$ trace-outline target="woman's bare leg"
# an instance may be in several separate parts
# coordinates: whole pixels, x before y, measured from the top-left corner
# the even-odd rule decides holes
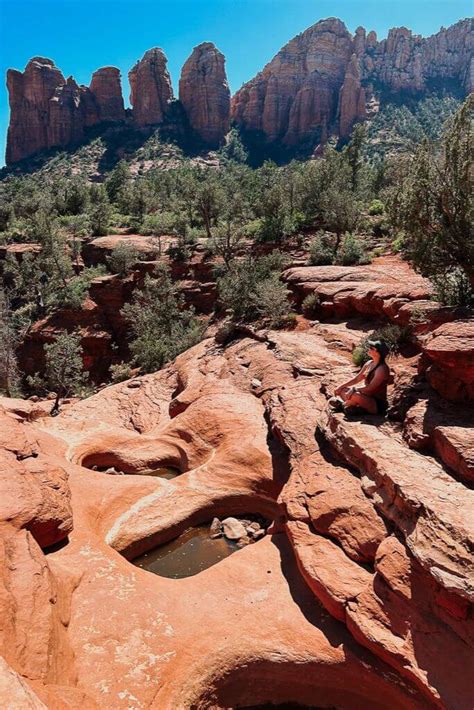
[[[344,408],[353,406],[360,407],[372,414],[377,414],[378,410],[377,403],[375,398],[359,393],[355,393],[345,400]]]

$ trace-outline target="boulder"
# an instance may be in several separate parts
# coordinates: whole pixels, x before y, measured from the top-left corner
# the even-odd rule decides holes
[[[441,325],[429,335],[423,345],[425,359],[421,364],[428,380],[434,389],[447,399],[456,402],[469,401],[474,399],[474,319],[470,320],[458,320]]]
[[[228,517],[222,521],[223,532],[226,537],[231,540],[238,540],[247,538],[247,533],[245,528],[243,524],[237,519],[232,517]]]

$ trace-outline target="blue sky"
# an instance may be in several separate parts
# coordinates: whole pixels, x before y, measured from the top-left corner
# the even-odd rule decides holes
[[[161,46],[167,55],[174,88],[176,94],[181,67],[195,45],[203,41],[213,41],[226,56],[228,77],[232,93],[256,74],[289,39],[320,19],[332,16],[340,17],[352,32],[359,25],[376,31],[379,38],[383,38],[390,27],[403,25],[425,36],[472,14],[473,0],[0,0],[0,72],[3,78],[8,67],[22,69],[32,56],[43,56],[53,59],[65,76],[73,75],[79,83],[89,84],[92,72],[100,66],[111,65],[120,67],[125,98],[127,105],[129,91],[127,72],[149,47]],[[0,165],[3,164],[5,139],[8,122],[8,100],[4,78],[0,86]]]

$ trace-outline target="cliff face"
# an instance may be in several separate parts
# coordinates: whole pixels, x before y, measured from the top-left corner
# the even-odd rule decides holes
[[[119,121],[125,119],[125,112],[122,96],[119,70],[113,67],[107,67],[97,70],[93,75],[90,87],[79,86],[71,76],[67,80],[51,60],[37,57],[30,60],[23,73],[16,70],[9,70],[7,74],[7,87],[9,92],[10,110],[10,123],[8,131],[6,159],[7,164],[13,163],[33,155],[42,150],[54,147],[65,147],[83,139],[85,128],[104,121]]]
[[[65,84],[65,80],[60,70],[56,68],[51,60],[37,57],[30,60],[23,73],[11,68],[7,73],[7,86],[9,94],[10,110],[10,123],[8,131],[6,159],[7,163],[12,163],[41,150],[48,145],[48,134],[50,102],[54,95],[57,88]]]
[[[118,69],[114,67],[104,67],[94,72],[90,86],[90,91],[94,97],[98,113],[99,120],[106,121],[117,121],[124,120],[125,116],[125,112],[120,79],[120,73]]]
[[[229,118],[246,131],[262,133],[267,143],[280,142],[289,146],[309,146],[325,141],[330,132],[347,138],[355,122],[365,118],[367,101],[375,91],[421,94],[437,84],[457,85],[467,93],[474,88],[473,44],[473,23],[468,18],[425,39],[402,27],[390,30],[387,38],[379,42],[375,34],[359,27],[352,36],[340,19],[331,18],[318,22],[284,46],[259,74],[236,93],[231,101],[226,77],[224,55],[211,43],[204,43],[195,48],[183,67],[179,87],[179,97],[191,128],[212,148],[222,143],[229,126]],[[47,148],[58,146],[65,147],[83,137],[84,129],[103,121],[122,121],[126,118],[118,68],[105,67],[94,72],[90,87],[78,86],[72,78],[66,80],[51,60],[37,57],[29,62],[24,72],[9,69],[7,77],[11,114],[7,145],[7,163],[13,163]],[[165,55],[161,49],[155,48],[147,51],[129,72],[133,121],[138,128],[163,124],[173,99],[173,92]]]
[[[131,89],[130,99],[133,109],[133,116],[137,126],[144,126],[162,123],[170,102],[173,98],[173,95],[170,76],[167,69],[167,58],[159,47],[147,51],[141,60],[136,63],[129,73],[129,78]]]
[[[207,144],[216,147],[220,145],[229,129],[230,99],[230,93],[225,70],[225,57],[212,43],[206,42],[196,47],[184,65],[181,74],[179,85],[179,97],[192,128]]]
[[[473,46],[472,20],[464,20],[428,38],[421,38],[405,28],[390,29],[387,39],[378,42],[374,32],[367,33],[361,26],[352,37],[341,21],[332,18],[318,23],[290,41],[258,75],[239,90],[233,98],[231,111],[233,120],[248,131],[263,131],[267,142],[279,140],[291,146],[324,138],[329,126],[343,137],[348,135],[355,121],[365,117],[365,99],[375,86],[385,91],[396,93],[403,91],[417,93],[426,91],[432,82],[455,82],[469,92],[473,85],[471,66]]]

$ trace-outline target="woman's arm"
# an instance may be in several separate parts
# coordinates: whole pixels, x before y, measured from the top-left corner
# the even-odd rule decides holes
[[[380,387],[383,383],[388,381],[388,375],[386,366],[378,367],[375,369],[374,375],[370,382],[370,383],[354,389],[356,392],[370,396],[374,392]]]
[[[365,378],[366,371],[371,361],[364,364],[359,372],[355,377],[337,387],[335,391],[336,395],[345,388],[352,386],[359,382]]]

